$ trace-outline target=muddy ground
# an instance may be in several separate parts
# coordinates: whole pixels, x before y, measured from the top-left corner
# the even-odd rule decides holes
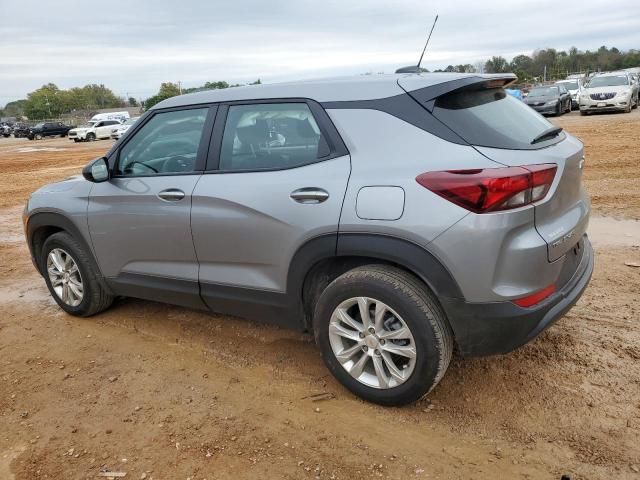
[[[63,139],[36,141],[0,139],[0,479],[97,479],[101,469],[128,473],[125,478],[184,479],[278,478],[289,479],[423,478],[458,479],[514,478],[541,479],[611,479],[640,478],[640,269],[625,264],[640,261],[640,113],[579,117],[576,113],[553,120],[586,143],[585,183],[593,198],[594,216],[590,231],[598,255],[594,277],[585,295],[566,317],[530,344],[511,354],[481,359],[454,359],[446,377],[428,398],[404,408],[383,408],[362,402],[343,389],[327,372],[310,337],[264,325],[139,300],[119,300],[110,311],[88,320],[64,315],[49,296],[44,283],[32,267],[22,235],[20,214],[28,193],[44,183],[76,173],[89,159],[103,154],[111,145],[110,140],[78,145]],[[332,399],[315,402],[308,396],[326,392]]]

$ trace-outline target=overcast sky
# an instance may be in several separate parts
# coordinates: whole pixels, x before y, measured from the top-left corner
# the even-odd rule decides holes
[[[139,0],[112,2],[104,0],[62,1],[0,0],[0,104],[20,98],[45,83],[52,82],[63,88],[102,82],[118,95],[145,98],[155,93],[162,81],[181,81],[185,87],[199,86],[206,81],[248,82],[259,78],[264,82],[374,72],[393,72],[394,68],[416,63],[435,13],[441,15],[423,65],[430,69],[443,68],[449,64],[474,63],[496,53],[508,57],[545,47],[595,49],[602,45],[615,46],[621,49],[640,48],[640,0],[587,0],[491,1],[463,0],[453,1],[365,0],[359,1],[307,0],[276,1],[254,0],[226,1],[198,0]]]

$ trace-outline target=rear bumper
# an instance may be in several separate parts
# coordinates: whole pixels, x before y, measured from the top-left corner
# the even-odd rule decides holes
[[[589,283],[594,267],[594,253],[591,245],[585,234],[582,244],[582,254],[573,274],[557,292],[536,306],[529,308],[522,308],[510,302],[478,303],[469,303],[459,299],[440,298],[443,306],[452,325],[459,351],[464,356],[482,356],[507,353],[529,342],[566,313],[579,299]]]

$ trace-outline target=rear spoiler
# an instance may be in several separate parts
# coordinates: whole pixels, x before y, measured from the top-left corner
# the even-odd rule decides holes
[[[436,99],[443,95],[462,90],[478,90],[492,88],[503,88],[508,86],[517,81],[517,75],[508,73],[510,74],[491,74],[465,77],[420,88],[418,83],[415,89],[411,89],[406,79],[400,79],[397,84],[409,95],[430,111],[432,111]]]

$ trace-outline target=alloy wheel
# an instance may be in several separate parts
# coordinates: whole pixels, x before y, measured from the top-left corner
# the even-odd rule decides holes
[[[82,278],[78,267],[74,259],[65,250],[58,248],[54,248],[49,253],[47,257],[47,271],[52,288],[58,297],[67,305],[74,307],[78,306],[82,301],[84,293]]]
[[[335,309],[331,317],[329,327],[329,339],[333,353],[341,365],[354,379],[367,386],[380,389],[395,388],[405,382],[412,374],[416,363],[416,346],[414,338],[408,326],[396,312],[383,302],[369,297],[355,297],[344,301]]]

